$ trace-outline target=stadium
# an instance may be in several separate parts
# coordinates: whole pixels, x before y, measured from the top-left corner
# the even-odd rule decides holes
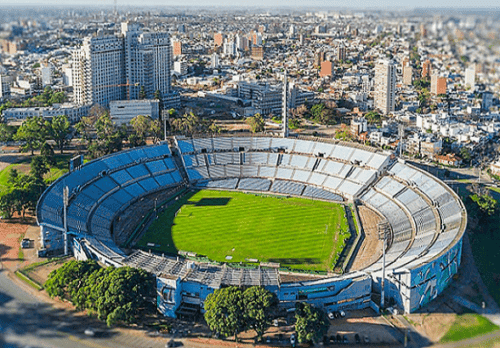
[[[42,195],[37,205],[37,220],[41,230],[42,245],[46,251],[55,253],[70,247],[77,259],[96,259],[105,264],[119,267],[126,265],[144,269],[157,275],[157,309],[167,317],[192,316],[203,310],[203,301],[213,290],[226,286],[263,286],[276,294],[283,309],[292,309],[298,301],[306,301],[328,311],[373,307],[376,311],[383,292],[385,300],[406,313],[413,312],[425,305],[444,290],[458,270],[467,216],[463,203],[451,189],[438,179],[391,155],[372,148],[343,142],[304,138],[281,138],[262,136],[195,138],[176,137],[160,144],[131,149],[97,159],[76,167],[53,183]],[[289,207],[255,215],[251,221],[243,220],[238,211],[243,206],[262,207],[262,212],[284,203],[293,203]],[[270,215],[275,215],[274,224],[258,230],[255,220],[260,218],[264,227]],[[277,237],[268,246],[259,239],[264,232]],[[288,240],[302,247],[275,246]],[[217,244],[215,248],[203,250],[207,240]],[[305,214],[298,220],[296,204]],[[194,250],[180,250],[182,244]],[[240,252],[239,247],[254,246]],[[225,239],[236,244],[225,244]],[[327,247],[317,248],[318,243]]]

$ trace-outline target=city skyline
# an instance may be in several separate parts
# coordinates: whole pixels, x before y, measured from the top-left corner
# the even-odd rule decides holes
[[[172,6],[177,8],[184,7],[212,7],[210,6],[233,8],[252,8],[261,7],[268,8],[279,7],[303,9],[307,9],[330,8],[347,10],[352,9],[384,9],[391,8],[394,10],[406,10],[432,8],[451,8],[477,10],[486,9],[495,9],[500,10],[498,2],[494,0],[462,1],[458,3],[451,0],[444,0],[437,2],[429,0],[420,1],[418,4],[412,1],[385,0],[374,2],[367,0],[358,0],[352,1],[347,7],[344,2],[336,0],[331,1],[319,0],[308,0],[306,5],[303,1],[293,0],[294,1],[281,0],[274,0],[270,1],[262,0],[241,0],[237,2],[226,0],[192,0],[184,1],[181,7],[178,2],[172,1],[146,0],[141,3],[141,7],[147,6],[154,7],[163,7]],[[28,6],[32,5],[43,6],[57,6],[68,7],[67,3],[62,4],[61,1],[55,0],[48,1],[42,0],[21,0],[14,2],[9,0],[4,3],[0,2],[0,6]],[[114,7],[114,0],[92,0],[86,1],[80,0],[72,1],[72,6]],[[117,7],[137,7],[136,2],[129,0],[121,0],[117,2]]]

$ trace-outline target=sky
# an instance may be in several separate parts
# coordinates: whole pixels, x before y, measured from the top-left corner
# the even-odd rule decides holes
[[[381,8],[404,9],[432,7],[448,8],[493,8],[500,9],[500,0],[379,0],[375,1],[371,0],[351,0],[347,1],[343,0],[185,0],[181,1],[175,0],[117,0],[118,7],[123,6],[136,6],[139,4],[143,6],[215,6],[260,7],[315,7],[350,8],[354,9],[367,8]],[[54,5],[58,5],[67,7],[72,5],[99,6],[113,6],[113,0],[4,0],[0,0],[0,5],[34,5],[40,7]]]

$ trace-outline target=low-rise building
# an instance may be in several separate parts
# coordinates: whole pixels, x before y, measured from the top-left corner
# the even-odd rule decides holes
[[[134,118],[139,115],[148,116],[155,120],[159,118],[159,100],[127,100],[125,101],[110,101],[110,114],[111,118],[114,123],[119,125],[123,124],[127,124]]]
[[[63,115],[67,116],[70,123],[74,124],[80,121],[81,118],[87,116],[90,109],[90,105],[77,106],[73,104],[66,103],[64,104],[55,104],[50,107],[38,107],[16,108],[5,109],[2,113],[3,119],[9,124],[20,124],[29,117],[42,117],[45,119],[50,119],[56,116]]]

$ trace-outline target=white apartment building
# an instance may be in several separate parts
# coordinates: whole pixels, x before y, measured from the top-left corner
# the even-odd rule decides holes
[[[17,108],[10,108],[6,109],[2,112],[2,116],[7,123],[12,124],[20,124],[29,117],[42,117],[48,120],[56,116],[63,115],[67,116],[70,123],[74,124],[80,121],[81,118],[87,116],[90,108],[90,105],[79,106],[68,103],[63,104],[55,104],[50,107],[39,107]]]
[[[475,64],[472,64],[466,69],[465,74],[465,85],[473,90],[474,90],[475,86]]]
[[[375,108],[380,110],[383,114],[387,114],[395,110],[395,97],[396,75],[396,66],[394,62],[389,60],[380,60],[375,67],[375,85],[374,83],[375,93],[374,104]]]
[[[82,48],[73,52],[73,80],[75,100],[77,104],[99,104],[108,108],[110,101],[139,99],[139,95],[143,90],[146,98],[152,99],[156,91],[160,92],[161,98],[165,100],[171,93],[171,80],[170,69],[172,58],[170,38],[168,33],[158,32],[145,32],[135,23],[122,23],[120,36],[105,36],[89,37],[85,39]]]

